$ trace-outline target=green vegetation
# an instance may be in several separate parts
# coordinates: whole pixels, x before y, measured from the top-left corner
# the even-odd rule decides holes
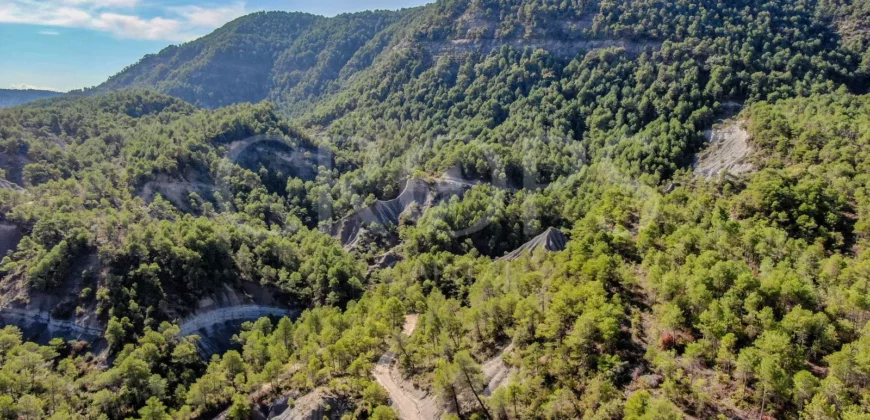
[[[394,353],[400,373],[437,397],[451,419],[760,417],[858,420],[870,416],[870,337],[866,247],[870,238],[870,109],[864,3],[766,0],[653,2],[441,1],[421,8],[326,17],[262,12],[235,20],[208,37],[146,57],[97,89],[153,88],[57,98],[0,112],[0,185],[24,187],[0,189],[0,222],[21,228],[25,237],[0,263],[3,303],[60,294],[72,297],[77,319],[92,315],[105,324],[106,352],[95,357],[96,346],[55,340],[45,347],[25,341],[14,326],[0,330],[0,418],[205,418],[226,410],[228,418],[243,418],[279,396],[330,395],[331,413],[349,419],[395,419],[387,391],[372,379],[372,370],[384,351]],[[196,337],[184,337],[172,322],[218,291],[259,282],[284,306],[305,309],[297,319],[248,321],[234,339],[235,348],[203,362],[196,352]],[[474,186],[431,207],[417,206],[394,226],[369,229],[355,246],[344,249],[320,229],[378,199],[394,199],[403,180],[414,177],[432,181],[450,169]],[[737,107],[751,137],[753,173],[704,180],[686,170],[703,143],[702,132],[726,111]],[[563,252],[537,252],[512,261],[494,260],[551,226],[562,229],[571,239]],[[489,394],[485,363],[504,349],[510,379]],[[571,49],[588,40],[626,42],[626,48]],[[401,258],[391,267],[370,264],[389,249]],[[419,315],[413,334],[401,332],[409,314]]]

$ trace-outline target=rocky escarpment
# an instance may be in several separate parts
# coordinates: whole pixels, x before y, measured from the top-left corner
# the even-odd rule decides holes
[[[49,342],[53,338],[58,337],[68,340],[77,340],[95,342],[100,341],[105,327],[93,317],[87,317],[76,319],[60,319],[53,316],[49,310],[37,309],[22,307],[2,307],[0,311],[0,325],[14,325],[20,328],[25,338],[34,341],[44,344]]]
[[[267,418],[277,420],[308,420],[339,419],[346,411],[343,406],[344,399],[336,395],[324,388],[318,388],[313,391],[304,395],[293,401],[292,407],[290,406],[288,397],[284,397],[272,406]]]
[[[17,184],[8,180],[0,178],[0,189],[2,189],[23,190],[24,189]]]
[[[100,268],[99,259],[96,253],[90,253],[76,258],[72,263],[67,274],[61,283],[47,290],[35,290],[18,272],[7,275],[0,284],[0,325],[13,325],[20,328],[25,339],[46,345],[51,339],[57,337],[67,340],[82,340],[92,342],[96,348],[101,347],[101,339],[105,326],[96,316],[96,303],[92,296],[96,286],[93,277],[84,274],[98,272]],[[17,241],[7,241],[11,239],[20,240],[19,232],[12,231],[14,237],[6,236],[2,242],[7,242],[5,246],[17,245]],[[90,298],[81,298],[84,294]]]
[[[474,53],[487,54],[506,46],[521,50],[526,48],[535,49],[541,49],[557,56],[571,57],[580,53],[612,47],[622,49],[630,55],[637,55],[646,50],[659,49],[663,43],[655,41],[636,41],[617,39],[610,39],[566,40],[554,38],[543,38],[539,39],[454,39],[450,40],[422,42],[417,44],[430,54],[436,57],[446,56],[453,57]],[[400,44],[397,49],[410,48],[411,44]]]
[[[256,172],[262,167],[275,174],[279,173],[286,177],[297,178],[306,181],[315,179],[320,168],[332,168],[332,162],[333,156],[329,150],[317,147],[302,139],[290,138],[273,135],[257,135],[241,140],[232,142],[228,147],[226,156],[228,160],[245,168]]]
[[[287,316],[295,316],[299,312],[280,307],[271,307],[252,304],[248,305],[219,308],[203,312],[199,312],[185,319],[180,324],[181,336],[196,335],[200,337],[198,344],[201,354],[207,358],[214,354],[218,354],[230,348],[232,336],[238,333],[242,323],[270,316],[278,317]]]
[[[335,222],[329,229],[329,234],[339,239],[343,246],[349,246],[355,243],[362,229],[366,226],[372,224],[386,225],[398,225],[400,215],[404,212],[413,204],[423,205],[429,197],[431,189],[427,182],[416,179],[411,179],[406,182],[405,187],[397,198],[385,201],[378,200],[375,204],[361,209]]]
[[[361,233],[367,226],[374,224],[383,226],[398,225],[401,215],[406,212],[415,204],[421,212],[430,207],[435,205],[444,200],[454,196],[460,196],[473,184],[445,175],[438,179],[430,182],[419,179],[408,179],[402,191],[397,198],[385,201],[378,201],[372,205],[361,209],[337,221],[330,226],[328,232],[332,236],[338,238],[344,247],[351,247],[355,244]]]
[[[186,316],[177,316],[182,336],[199,335],[198,347],[202,355],[207,358],[214,354],[221,353],[233,347],[232,336],[239,332],[242,324],[247,321],[253,321],[263,317],[280,317],[287,316],[294,317],[298,315],[299,311],[282,304],[279,291],[251,282],[244,282],[234,287],[225,284],[223,289],[211,296],[199,301],[197,309]]]
[[[23,236],[23,232],[17,225],[9,223],[0,222],[0,261],[10,251],[14,251],[17,247]]]
[[[711,179],[721,174],[739,175],[753,171],[755,167],[748,161],[753,149],[749,143],[750,135],[744,127],[741,120],[729,118],[716,123],[710,130],[705,130],[705,136],[708,142],[708,148],[700,154],[694,166],[696,176]]]
[[[508,261],[516,259],[526,253],[530,253],[542,248],[548,251],[560,251],[564,249],[567,243],[567,238],[560,230],[550,227],[545,231],[519,247],[497,260],[502,261]]]

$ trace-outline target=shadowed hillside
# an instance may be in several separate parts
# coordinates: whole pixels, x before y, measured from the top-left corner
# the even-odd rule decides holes
[[[54,97],[63,94],[60,92],[28,89],[24,90],[10,89],[0,89],[0,108],[5,108],[15,106],[42,99]]]

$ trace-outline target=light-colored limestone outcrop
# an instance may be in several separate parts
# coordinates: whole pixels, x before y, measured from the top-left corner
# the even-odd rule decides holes
[[[240,306],[219,308],[195,314],[183,320],[180,325],[181,333],[183,335],[197,334],[197,331],[205,330],[217,324],[229,322],[255,320],[265,316],[288,316],[292,314],[290,310],[286,308],[274,307],[269,307],[257,305],[244,305]]]
[[[635,41],[616,39],[565,40],[552,38],[515,39],[463,39],[426,42],[419,44],[434,56],[458,56],[471,52],[487,54],[507,45],[517,49],[529,48],[534,49],[542,49],[559,56],[572,56],[584,51],[588,52],[599,49],[614,47],[624,49],[628,54],[637,55],[647,49],[659,49],[663,43],[655,41]],[[411,44],[400,44],[398,48],[408,48]]]
[[[332,236],[338,238],[344,247],[352,247],[356,242],[362,230],[367,226],[374,224],[385,226],[398,225],[401,215],[407,211],[415,203],[422,212],[426,209],[454,196],[460,196],[474,184],[468,181],[446,175],[432,182],[416,179],[409,179],[397,198],[384,201],[378,200],[375,204],[361,209],[337,221],[330,226],[328,232]]]
[[[722,173],[737,175],[753,171],[755,167],[747,160],[753,149],[749,143],[750,135],[744,127],[742,120],[726,119],[704,132],[708,142],[708,148],[700,154],[694,166],[696,176],[711,179]]]

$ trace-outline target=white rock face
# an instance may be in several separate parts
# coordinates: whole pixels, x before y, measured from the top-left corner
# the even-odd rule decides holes
[[[196,313],[182,320],[180,326],[181,336],[195,335],[199,336],[198,347],[202,356],[206,359],[210,358],[212,354],[220,354],[229,349],[232,344],[231,338],[239,332],[242,323],[246,321],[253,321],[266,316],[285,316],[294,317],[298,315],[299,311],[285,308],[251,304],[234,306],[217,307]],[[200,302],[207,304],[202,306],[212,306],[207,302]]]

